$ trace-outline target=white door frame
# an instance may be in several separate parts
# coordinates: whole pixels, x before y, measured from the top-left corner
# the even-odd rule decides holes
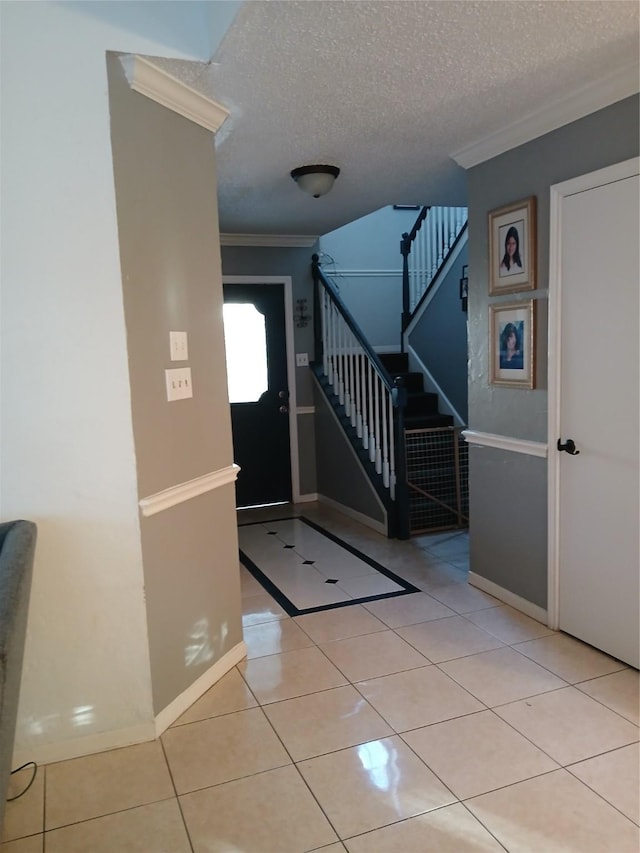
[[[266,284],[282,284],[284,289],[287,377],[289,396],[289,422],[292,499],[294,503],[300,502],[300,479],[298,445],[296,381],[295,358],[292,286],[292,276],[257,276],[223,275],[222,280],[223,284]]]
[[[636,175],[640,166],[640,158],[636,157],[552,186],[550,190],[549,302],[548,307],[549,323],[548,332],[548,559],[548,601],[547,606],[549,627],[557,630],[559,623],[559,583],[560,579],[559,558],[559,483],[560,454],[556,450],[556,442],[560,434],[560,411],[561,339],[562,319],[561,315],[562,271],[562,228],[563,202],[566,197]]]

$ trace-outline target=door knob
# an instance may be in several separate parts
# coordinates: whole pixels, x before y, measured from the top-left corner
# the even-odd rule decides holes
[[[279,408],[279,412],[282,414],[288,413],[289,409],[288,406],[284,405],[281,405]]]
[[[571,439],[567,439],[566,442],[562,443],[561,439],[557,439],[557,447],[558,451],[564,451],[571,455],[577,455],[581,452],[576,449],[575,442]]]

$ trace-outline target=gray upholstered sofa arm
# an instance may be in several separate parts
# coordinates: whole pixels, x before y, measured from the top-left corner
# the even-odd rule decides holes
[[[36,536],[36,525],[31,521],[18,520],[0,524],[0,835],[1,839],[7,790],[11,769],[27,619]]]

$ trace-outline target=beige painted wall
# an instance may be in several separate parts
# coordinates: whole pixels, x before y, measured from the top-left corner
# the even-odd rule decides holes
[[[210,132],[129,89],[118,56],[108,56],[111,129],[138,490],[140,498],[232,465],[233,459],[222,324],[222,293],[213,136]],[[242,639],[234,485],[228,484],[149,518],[141,518],[141,529],[154,711],[157,714]],[[166,398],[165,369],[188,365],[192,370],[193,398],[169,403]],[[187,331],[189,362],[170,362],[169,331]]]

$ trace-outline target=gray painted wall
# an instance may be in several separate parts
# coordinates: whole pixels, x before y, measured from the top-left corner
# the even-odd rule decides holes
[[[386,526],[386,514],[377,495],[323,392],[314,381],[316,404],[316,441],[318,493]]]
[[[468,243],[461,249],[460,254],[433,297],[427,309],[412,331],[409,342],[460,416],[463,422],[467,423],[467,403],[468,393],[467,370],[467,314],[462,311],[459,295],[459,286],[463,266],[468,264]]]
[[[233,464],[222,323],[222,296],[213,140],[209,132],[130,89],[117,56],[110,55],[108,61],[112,145],[138,490],[140,498]],[[154,711],[156,715],[242,639],[234,484],[228,484],[149,518],[140,518]],[[169,360],[169,330],[187,331],[194,398],[167,403],[164,370],[177,365]],[[176,158],[178,151],[189,151],[189,157]]]
[[[372,346],[383,351],[400,350],[402,299],[402,257],[400,253],[401,234],[411,230],[419,211],[395,210],[389,205],[319,238],[319,243],[322,265],[324,272],[337,284],[343,300]]]
[[[630,158],[639,154],[639,99],[637,94],[468,170],[469,207],[469,426],[475,430],[546,443],[547,439],[547,328],[549,245],[549,186]],[[547,474],[544,459],[523,460],[518,454],[483,448],[470,448],[470,570],[542,607],[546,607]],[[533,195],[537,197],[538,290],[492,298],[488,298],[488,212],[498,207]],[[519,298],[535,298],[538,310],[536,388],[531,391],[489,386],[488,325],[489,305]]]
[[[315,245],[308,248],[241,247],[227,246],[221,247],[223,276],[290,276],[292,280],[293,307],[295,312],[297,299],[307,299],[307,313],[311,319],[306,327],[299,328],[294,323],[294,351],[308,353],[310,362],[314,356],[313,305],[313,283],[311,275],[311,257],[319,248]],[[300,482],[300,495],[315,494],[317,490],[316,482],[315,432],[312,414],[304,414],[297,417]],[[314,403],[311,372],[307,367],[296,368],[296,394],[298,407],[311,407]]]

